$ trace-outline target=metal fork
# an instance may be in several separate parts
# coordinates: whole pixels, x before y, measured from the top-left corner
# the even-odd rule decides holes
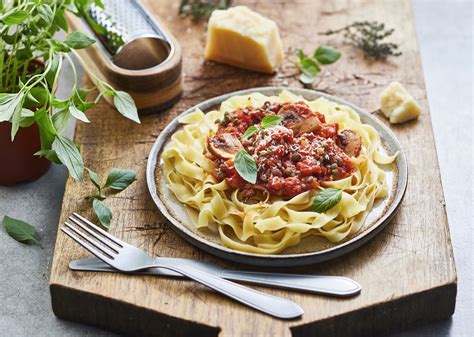
[[[126,272],[138,271],[150,268],[162,268],[174,271],[181,274],[248,306],[273,316],[284,319],[291,319],[299,317],[303,314],[302,308],[292,301],[263,293],[229,281],[189,266],[180,263],[175,260],[168,261],[162,258],[154,258],[142,250],[126,243],[100,228],[76,213],[68,219],[81,229],[81,231],[66,221],[61,230],[87,250],[106,263],[119,270]]]

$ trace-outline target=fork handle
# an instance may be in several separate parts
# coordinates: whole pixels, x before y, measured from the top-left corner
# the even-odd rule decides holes
[[[302,308],[292,301],[282,298],[263,293],[258,291],[221,278],[194,268],[189,266],[177,263],[169,264],[162,261],[157,261],[154,266],[168,269],[177,272],[190,278],[235,300],[253,308],[279,318],[286,319],[291,319],[299,317],[303,314]]]

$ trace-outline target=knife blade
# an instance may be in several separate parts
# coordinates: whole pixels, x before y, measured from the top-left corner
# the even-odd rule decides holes
[[[308,275],[284,273],[275,273],[244,271],[228,270],[222,269],[212,264],[192,259],[176,258],[162,258],[169,260],[177,261],[226,279],[234,281],[239,281],[252,284],[270,287],[321,294],[339,297],[347,297],[356,295],[361,292],[361,287],[358,283],[351,279],[346,277],[327,275]],[[108,272],[124,273],[117,270],[98,259],[94,258],[75,260],[70,262],[69,266],[70,270],[79,271]],[[186,278],[180,274],[166,269],[158,268],[151,268],[146,270],[127,274],[151,275],[169,277]]]

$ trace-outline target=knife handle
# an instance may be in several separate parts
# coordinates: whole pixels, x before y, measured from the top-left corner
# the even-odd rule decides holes
[[[361,290],[361,286],[356,282],[349,278],[337,276],[303,275],[292,274],[251,272],[225,270],[221,272],[221,277],[231,280],[244,282],[259,285],[278,288],[297,290],[314,293],[330,295],[340,297],[347,297],[357,295]]]

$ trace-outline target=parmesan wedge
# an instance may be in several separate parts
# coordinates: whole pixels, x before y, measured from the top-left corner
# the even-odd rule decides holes
[[[392,124],[405,122],[409,120],[417,118],[420,115],[421,111],[419,106],[405,88],[398,82],[393,82],[380,94],[381,106],[381,110]]]
[[[244,6],[238,6],[223,10],[214,10],[209,20],[205,53],[205,59],[227,64],[243,68],[266,73],[273,73],[280,65],[284,57],[282,44],[277,26],[275,22],[255,12]]]

